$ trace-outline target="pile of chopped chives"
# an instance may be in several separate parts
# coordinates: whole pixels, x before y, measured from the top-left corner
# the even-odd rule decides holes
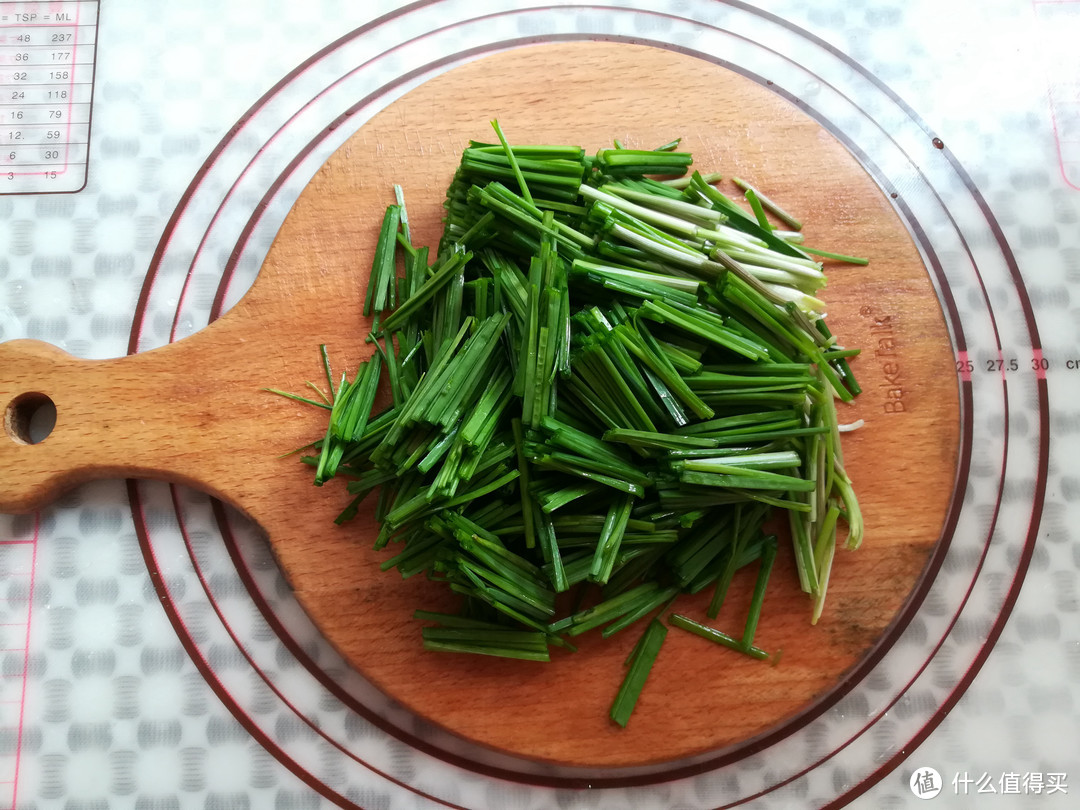
[[[771,657],[753,642],[779,540],[763,528],[777,509],[786,512],[801,587],[810,597],[812,623],[821,615],[840,527],[846,525],[846,547],[857,548],[863,536],[859,507],[843,462],[835,400],[849,401],[860,392],[847,360],[859,352],[841,348],[824,323],[822,257],[865,264],[865,260],[802,247],[801,224],[750,184],[736,177],[746,208],[714,187],[720,176],[691,171],[692,157],[673,142],[655,150],[601,149],[594,156],[572,146],[510,146],[494,121],[499,144],[471,142],[447,191],[444,233],[435,254],[413,244],[401,188],[382,223],[364,307],[374,351],[353,376],[335,383],[323,348],[329,394],[320,401],[284,394],[330,410],[327,431],[304,461],[315,468],[315,484],[343,476],[353,497],[337,522],[353,519],[365,497],[376,497],[377,549],[387,550],[382,569],[439,581],[462,598],[457,615],[417,610],[425,649],[545,661],[552,645],[572,651],[574,637],[597,629],[605,638],[639,622],[646,628],[627,662],[627,675],[611,706],[611,719],[625,727],[668,629],[661,618],[679,594],[712,590],[707,616],[715,620],[736,571],[753,565],[758,572],[745,628],[738,637],[675,613],[668,622],[756,659]],[[373,413],[377,388],[388,386],[390,406]]]

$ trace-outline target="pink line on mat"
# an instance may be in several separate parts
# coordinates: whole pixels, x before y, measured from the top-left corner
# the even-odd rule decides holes
[[[14,777],[12,781],[12,798],[11,809],[15,810],[17,806],[18,788],[25,717],[26,693],[29,665],[30,630],[31,626],[30,617],[32,612],[28,609],[24,642],[24,654],[17,738]],[[28,593],[28,602],[32,601],[35,579],[37,546],[40,530],[40,513],[35,513],[34,523],[32,560],[29,575],[30,579]]]
[[[1055,74],[1048,75],[1047,99],[1050,122],[1054,135],[1062,179],[1071,188],[1080,190],[1080,178],[1071,178],[1069,167],[1077,162],[1074,156],[1077,151],[1074,146],[1076,141],[1063,137],[1062,130],[1067,119],[1076,116],[1069,114],[1067,107],[1076,105],[1072,102],[1055,100],[1055,90],[1063,86],[1068,87],[1067,83],[1061,82]],[[1045,18],[1038,12],[1041,6],[1073,6],[1080,11],[1080,0],[1032,0],[1033,13],[1038,24],[1045,25]]]
[[[69,79],[66,135],[65,139],[63,172],[66,172],[70,165],[70,157],[72,122],[72,113],[75,95],[74,91],[76,67],[76,61],[78,52],[79,28],[79,22],[82,3],[76,5],[73,40],[71,52],[72,56]],[[87,153],[87,161],[89,164],[89,147]]]

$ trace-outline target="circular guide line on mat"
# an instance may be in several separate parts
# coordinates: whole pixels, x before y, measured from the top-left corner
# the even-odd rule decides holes
[[[985,212],[987,216],[987,219],[990,223],[991,230],[995,230],[996,233],[1000,234],[1000,229],[996,226],[996,222],[993,221],[993,217],[991,217],[987,208]],[[1008,246],[1004,244],[1002,236],[1000,243],[1004,251],[1007,255],[1011,261],[1013,266],[1015,264],[1014,260],[1011,260],[1011,255],[1008,251]],[[1022,293],[1022,297],[1025,303],[1025,312],[1029,312],[1029,304],[1026,299],[1026,296],[1023,297],[1022,288],[1018,287]],[[454,763],[463,767],[469,767],[468,762],[458,761]],[[1032,526],[1037,522],[1038,514],[1032,514]],[[968,395],[970,395],[970,388],[967,383],[961,388],[968,390]],[[267,607],[265,602],[260,605],[260,607],[266,610],[269,611],[269,607]],[[238,248],[234,255],[239,257],[241,246],[238,245]],[[962,175],[962,171],[961,171],[959,166],[955,164],[955,170]],[[969,184],[969,188],[972,192],[977,194],[973,186]],[[247,231],[248,235],[250,231],[256,227],[253,224]],[[1042,403],[1043,411],[1045,408],[1044,395],[1043,396]],[[234,558],[240,560],[240,555],[235,553]],[[1030,324],[1034,331],[1034,320],[1032,320]],[[657,42],[656,44],[663,46],[667,43]],[[916,221],[915,219],[909,217],[908,220],[910,222]],[[230,261],[230,269],[234,266],[234,262]],[[962,334],[962,329],[958,329],[958,334]],[[836,55],[842,58],[842,54],[834,54]],[[1040,481],[1044,481],[1044,476],[1040,478]],[[297,646],[296,650],[291,650],[295,653],[299,648]],[[1042,454],[1043,464],[1045,456]],[[437,756],[437,752],[433,752],[429,751],[428,753],[435,753]],[[948,288],[946,284],[944,287],[947,291]],[[949,156],[950,161],[954,159]],[[284,86],[284,81],[281,86]],[[270,614],[268,611],[268,618]],[[1015,595],[1011,598],[1014,599]],[[496,775],[502,775],[500,774],[493,774]],[[252,596],[255,596],[254,592]],[[558,784],[557,782],[552,784]],[[1018,581],[1016,584],[1018,585]],[[1011,599],[1010,602],[1011,605]]]

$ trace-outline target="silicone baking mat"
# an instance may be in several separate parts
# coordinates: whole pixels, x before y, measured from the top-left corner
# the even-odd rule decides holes
[[[891,198],[927,262],[950,328],[962,401],[963,433],[956,506],[903,631],[813,720],[785,734],[667,770],[587,775],[477,750],[401,712],[340,661],[299,610],[254,526],[198,493],[155,483],[113,481],[84,486],[35,516],[0,516],[0,807],[21,808],[525,808],[910,807],[1072,807],[1080,790],[1080,539],[1071,527],[1080,524],[1080,355],[1074,285],[1080,278],[1080,1],[798,3],[429,1],[357,4],[330,0],[164,4],[110,0],[102,3],[0,3],[0,16],[81,12],[97,22],[86,104],[85,186],[73,193],[46,193],[36,184],[0,196],[0,339],[38,337],[83,357],[116,356],[179,340],[217,317],[243,295],[297,194],[333,150],[377,111],[430,76],[495,50],[542,42],[597,38],[667,47],[729,66],[794,101],[849,147]],[[0,86],[11,95],[16,71],[3,63]]]

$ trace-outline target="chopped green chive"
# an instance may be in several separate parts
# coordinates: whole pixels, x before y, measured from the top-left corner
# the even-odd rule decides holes
[[[674,614],[669,617],[670,623],[674,626],[692,633],[720,645],[760,660],[769,660],[770,656],[766,651],[752,645],[744,647],[743,642],[715,628],[709,627],[681,614]]]
[[[667,634],[667,628],[659,621],[654,619],[649,624],[641,639],[636,646],[629,662],[627,673],[611,707],[610,715],[613,721],[622,727],[626,726],[642,692],[649,673],[659,653],[662,644]]]
[[[856,265],[864,266],[869,264],[868,258],[862,258],[843,254],[835,253],[808,247],[804,245],[800,248],[805,252],[824,258]]]
[[[753,196],[763,208],[767,210],[779,219],[790,228],[795,231],[801,231],[803,226],[801,222],[788,213],[755,187],[738,177],[733,177],[732,181],[747,194]]]
[[[552,646],[575,650],[569,639],[594,631],[607,638],[633,625],[644,628],[610,712],[614,723],[626,726],[667,632],[661,617],[681,595],[713,591],[706,615],[715,618],[740,570],[758,565],[741,639],[674,613],[666,621],[756,659],[771,657],[754,644],[779,543],[765,528],[774,511],[786,511],[800,587],[809,595],[811,623],[821,617],[837,542],[854,549],[863,540],[863,518],[844,464],[834,399],[851,400],[860,390],[851,368],[859,350],[841,347],[825,325],[822,266],[813,257],[863,263],[851,257],[801,247],[800,225],[755,188],[736,178],[750,210],[716,188],[720,175],[699,174],[677,139],[654,150],[601,149],[592,156],[575,146],[511,144],[492,120],[497,143],[470,142],[446,193],[444,233],[435,251],[414,245],[401,187],[383,215],[364,303],[374,354],[335,385],[326,345],[318,348],[329,391],[309,383],[319,398],[264,389],[329,413],[326,431],[302,457],[319,485],[343,477],[348,498],[336,522],[354,520],[364,499],[376,492],[377,549],[387,549],[381,568],[406,578],[424,574],[461,598],[460,613],[417,611],[422,646],[433,651],[548,662]],[[376,393],[385,379],[392,404],[375,412]],[[777,231],[767,213],[796,231]]]
[[[286,398],[303,403],[330,410],[332,409],[331,403],[317,401],[277,389],[273,388],[265,388],[261,390],[271,393],[273,393]]]

